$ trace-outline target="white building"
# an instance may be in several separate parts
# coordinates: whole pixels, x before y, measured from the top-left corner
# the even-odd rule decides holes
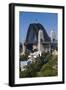
[[[21,71],[24,71],[25,69],[26,64],[27,66],[27,61],[20,61],[20,65]]]

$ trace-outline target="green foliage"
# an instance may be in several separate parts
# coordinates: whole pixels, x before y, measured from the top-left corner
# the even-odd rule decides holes
[[[20,74],[20,78],[30,77],[29,76],[30,74],[28,70],[23,70],[25,71],[21,71]]]
[[[57,58],[58,60],[57,54],[56,56],[52,56],[52,57],[53,58],[49,59],[48,64],[52,66],[57,65],[58,65],[58,63]]]
[[[45,65],[44,64],[40,71],[42,77],[43,76],[56,76],[57,74],[57,70],[53,68],[53,67],[48,64]]]
[[[26,66],[26,70],[22,71],[20,71],[20,77],[22,78],[26,77],[24,78],[29,77],[41,77],[46,76],[44,77],[49,76],[56,76],[58,73],[57,67],[58,63],[57,59],[59,58],[55,55],[51,55],[51,53],[42,53],[42,56],[41,57],[37,57],[35,60],[35,62],[32,62],[32,64]],[[22,55],[22,60],[25,59]],[[27,55],[26,58],[27,60]]]
[[[20,41],[19,46],[19,51],[21,54],[22,50],[22,43]]]
[[[20,57],[20,61],[24,61],[28,59],[27,58],[26,55],[21,55]]]
[[[26,52],[24,55],[20,55],[20,61],[23,61],[28,60],[28,55],[30,54]]]
[[[35,77],[36,75],[36,69],[34,68],[34,64],[31,64],[27,66],[26,70],[25,70],[20,73],[20,77],[23,77],[21,78],[26,77]]]

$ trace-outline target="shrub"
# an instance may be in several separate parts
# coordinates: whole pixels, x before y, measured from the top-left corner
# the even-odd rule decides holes
[[[30,54],[26,53],[25,54],[20,56],[20,61],[23,61],[28,60],[28,55]]]
[[[41,75],[44,76],[56,76],[57,74],[57,70],[52,67],[51,65],[47,64],[45,65],[43,65],[40,71]]]
[[[58,61],[57,60],[57,56],[51,55],[51,53],[42,53],[42,56],[36,58],[34,63],[33,61],[32,64],[30,64],[26,66],[26,70],[24,71],[20,71],[20,77],[24,78],[25,76],[25,78],[28,77],[42,77],[46,76],[44,77],[49,76],[56,76],[58,73],[57,68],[54,67],[57,66]],[[28,55],[27,53],[26,55],[21,57],[21,60],[25,60],[26,59],[27,61]]]

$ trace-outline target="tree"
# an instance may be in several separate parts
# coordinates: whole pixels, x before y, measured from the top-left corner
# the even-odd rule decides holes
[[[20,72],[20,77],[39,77],[40,76],[41,77],[45,76],[46,77],[46,76],[56,76],[58,74],[58,70],[57,70],[57,63],[59,62],[57,61],[58,59],[57,58],[59,58],[56,55],[53,55],[49,53],[42,53],[42,56],[39,56],[39,57],[35,58],[35,61],[30,64],[26,66],[26,70]],[[23,57],[22,57],[23,58]],[[23,59],[22,60],[23,60]]]
[[[40,71],[39,76],[56,76],[57,74],[57,70],[52,67],[51,65],[47,64],[45,65],[43,65]]]
[[[19,44],[19,50],[21,54],[22,51],[22,43]]]

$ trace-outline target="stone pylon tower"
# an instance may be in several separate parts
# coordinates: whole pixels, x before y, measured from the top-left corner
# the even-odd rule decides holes
[[[41,55],[41,54],[44,50],[43,44],[42,44],[44,41],[43,31],[41,30],[39,30],[38,35],[38,50],[40,53],[40,57]]]
[[[22,54],[25,54],[25,47],[23,42],[22,46],[23,44],[23,50]]]

